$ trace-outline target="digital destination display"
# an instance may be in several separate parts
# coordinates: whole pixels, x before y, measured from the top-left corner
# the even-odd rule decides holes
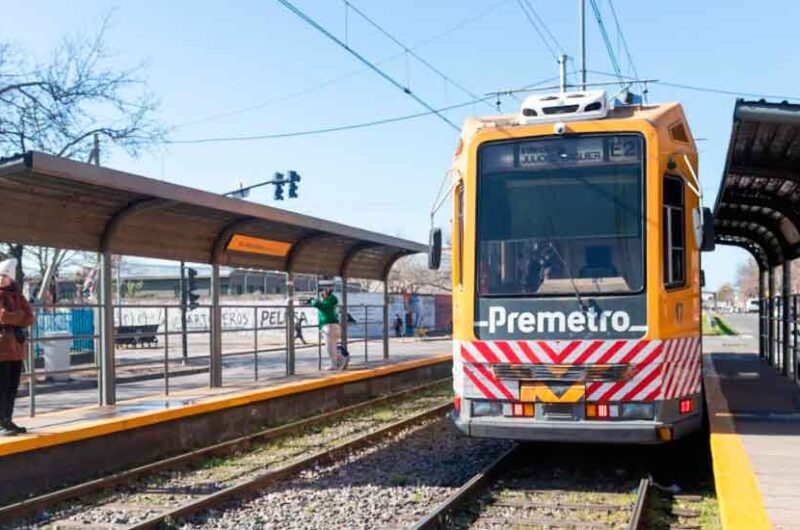
[[[641,160],[642,142],[640,136],[630,135],[609,135],[603,136],[565,138],[550,138],[538,140],[498,144],[487,146],[482,153],[482,167],[484,171],[499,171],[517,169],[550,169],[560,167],[578,167],[614,163],[636,163]]]

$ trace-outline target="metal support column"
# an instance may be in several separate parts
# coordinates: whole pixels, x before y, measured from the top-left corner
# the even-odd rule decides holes
[[[759,337],[759,356],[762,360],[766,359],[768,354],[767,337],[767,326],[765,320],[768,313],[767,307],[765,283],[766,281],[766,272],[760,269],[759,274],[758,282],[759,308],[759,319],[758,323]]]
[[[383,358],[388,360],[389,354],[389,305],[388,282],[388,278],[384,278],[383,285],[383,309],[382,313],[383,321]]]
[[[580,66],[580,74],[581,90],[585,91],[586,89],[587,76],[586,61],[586,25],[585,4],[585,0],[579,0],[579,44]]]
[[[99,297],[101,306],[100,313],[100,343],[101,353],[98,385],[100,389],[100,405],[114,405],[116,400],[115,385],[115,345],[114,310],[112,286],[112,265],[110,252],[106,251],[100,255],[100,290]]]
[[[211,284],[210,288],[211,292],[211,340],[210,363],[210,387],[214,388],[222,386],[222,322],[220,300],[220,268],[218,264],[213,264],[212,269]]]
[[[287,339],[286,362],[286,375],[290,376],[295,374],[295,328],[294,299],[294,273],[287,273],[286,278],[287,301],[286,314]]]
[[[768,357],[767,359],[770,365],[774,365],[776,361],[775,342],[775,299],[775,276],[774,269],[771,265],[768,271],[768,304],[767,302],[768,318],[767,322],[768,328]]]
[[[798,296],[792,296],[792,303],[791,301],[792,311],[791,315],[792,320],[791,331],[792,337],[791,358],[791,370],[796,382],[798,379],[798,368],[800,365],[798,362]]]
[[[341,341],[345,348],[348,348],[348,332],[349,328],[348,315],[348,300],[347,277],[341,277],[342,285],[342,300],[341,333]]]
[[[782,266],[783,273],[782,294],[782,354],[783,358],[782,367],[782,373],[788,376],[791,372],[791,357],[790,328],[792,316],[791,311],[791,260],[785,260]]]

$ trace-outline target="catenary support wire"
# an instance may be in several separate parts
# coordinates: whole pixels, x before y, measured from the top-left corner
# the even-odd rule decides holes
[[[383,70],[362,55],[354,49],[346,44],[298,8],[293,4],[287,0],[276,0],[281,4],[302,20],[331,40],[364,64],[389,83],[413,99],[418,103],[431,112],[448,125],[455,130],[460,131],[460,127],[447,118],[447,117],[413,92],[409,87],[404,86]]]

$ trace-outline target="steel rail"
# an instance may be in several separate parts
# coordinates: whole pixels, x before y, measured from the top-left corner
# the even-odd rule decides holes
[[[442,530],[448,528],[454,515],[476,499],[489,486],[517,455],[520,445],[514,445],[475,475],[429,513],[412,526],[412,530]],[[651,482],[649,478],[643,478],[639,483],[636,500],[630,508],[630,516],[628,520],[628,530],[640,530],[643,526],[643,515]],[[624,507],[608,504],[590,504],[540,502],[523,500],[516,502],[508,501],[499,504],[506,506],[527,507],[555,507],[602,511],[617,510]],[[557,521],[541,519],[525,521],[533,525],[546,526]],[[557,490],[547,490],[553,493]]]
[[[651,482],[650,478],[643,478],[640,482],[635,503],[632,509],[632,512],[628,528],[630,530],[639,530],[642,526],[644,509],[646,502]]]
[[[452,516],[456,512],[478,495],[507,463],[513,460],[520,446],[516,444],[514,446],[502,454],[454,492],[425,517],[412,526],[412,530],[439,530],[445,528]]]
[[[429,408],[429,409],[352,440],[335,445],[331,448],[320,451],[299,460],[260,474],[244,483],[233,485],[136,524],[124,528],[128,530],[139,530],[156,529],[167,523],[173,524],[179,520],[225,503],[235,498],[247,495],[285,479],[299,472],[316,466],[334,463],[355,451],[371,446],[404,430],[417,424],[439,417],[453,406],[449,403]]]
[[[119,485],[166,470],[184,467],[194,462],[211,457],[229,455],[253,446],[303,429],[321,424],[363,409],[393,401],[415,393],[429,389],[447,382],[450,378],[444,378],[408,389],[306,418],[280,426],[274,427],[160,460],[85,482],[0,507],[0,524],[34,515],[61,502],[79,497]]]

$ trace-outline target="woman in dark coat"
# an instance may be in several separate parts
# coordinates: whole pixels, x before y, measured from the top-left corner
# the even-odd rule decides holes
[[[27,335],[25,329],[33,324],[34,318],[30,307],[14,280],[17,262],[13,259],[0,262],[0,436],[13,436],[26,432],[25,428],[15,425],[12,420],[14,404],[22,371],[23,360],[25,355]]]

